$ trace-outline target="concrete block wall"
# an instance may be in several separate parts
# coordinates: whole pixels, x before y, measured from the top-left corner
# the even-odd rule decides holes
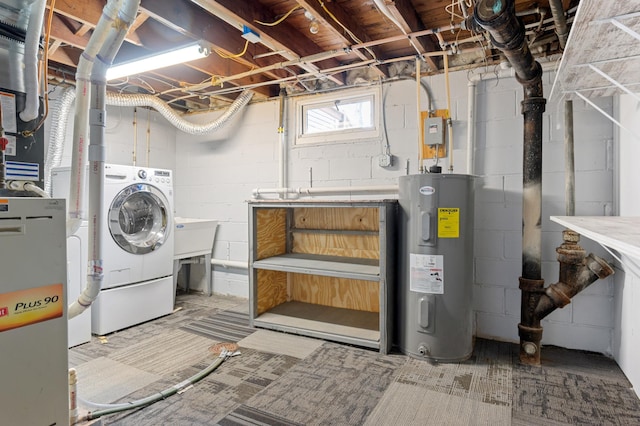
[[[477,116],[474,155],[475,173],[484,177],[476,195],[476,211],[474,307],[477,336],[516,342],[520,307],[518,284],[521,269],[522,119],[520,112],[523,88],[512,78],[482,80],[477,86]],[[220,221],[214,253],[215,258],[246,261],[248,252],[247,200],[251,198],[251,189],[278,187],[278,101],[250,104],[244,114],[222,132],[198,137],[176,133],[176,211],[179,216],[212,218]],[[417,112],[415,80],[405,80],[383,85],[384,112],[386,135],[395,162],[391,168],[378,167],[377,157],[384,152],[385,140],[294,146],[295,132],[291,102],[287,103],[287,183],[288,187],[375,185],[396,184],[398,176],[410,173],[418,172]],[[612,212],[613,198],[612,124],[584,102],[575,102],[577,214],[600,215]],[[543,323],[545,344],[611,353],[613,326],[613,283],[610,279],[595,284],[574,299],[570,305],[553,313]],[[548,284],[557,281],[558,268],[555,249],[561,242],[561,228],[549,220],[550,215],[564,215],[564,195],[562,101],[548,102],[544,117],[543,214],[543,275]],[[451,111],[454,129],[454,173],[466,173],[467,133],[467,72],[451,73]],[[248,297],[247,272],[216,267],[214,271],[214,291]],[[431,104],[434,109],[445,109],[447,104],[443,75],[423,79],[432,94]],[[610,257],[594,243],[583,241],[584,248],[606,258]],[[546,92],[550,90],[554,75],[546,72],[544,79]],[[427,110],[427,92],[420,90],[421,109]],[[199,115],[196,120],[216,119],[218,112]],[[602,108],[611,112],[612,100],[597,101]],[[441,160],[442,169],[447,171],[448,161]]]
[[[519,105],[523,96],[521,87],[513,78],[488,80],[478,83],[476,158],[474,171],[485,178],[476,198],[476,220],[474,306],[476,313],[476,332],[477,336],[518,341],[517,325],[520,320],[520,296],[518,278],[521,274],[522,168],[522,143],[523,123]],[[574,102],[574,123],[576,178],[576,215],[598,215],[611,214],[613,205],[612,126],[608,120],[583,102]],[[584,349],[610,354],[612,349],[613,311],[613,278],[598,282],[573,299],[571,304],[550,314],[542,323],[544,329],[543,343],[571,348]],[[551,99],[547,103],[543,126],[543,148],[542,265],[543,277],[547,285],[557,281],[559,269],[555,249],[562,241],[561,234],[562,228],[548,219],[552,215],[565,215],[563,99]],[[604,250],[591,241],[582,239],[583,248],[604,258],[611,258]],[[546,97],[553,83],[554,73],[545,73],[543,81]],[[611,98],[598,101],[600,107],[610,112],[613,108]]]
[[[138,108],[135,127],[133,108],[109,108],[106,134],[108,163],[133,164],[134,130],[137,135],[137,165],[146,166],[147,124],[150,128],[148,166],[173,169],[175,173],[175,213],[180,216],[217,219],[219,224],[214,251],[214,258],[241,261],[248,259],[248,211],[246,201],[251,198],[253,188],[278,187],[278,100],[251,104],[242,114],[217,133],[195,137],[178,131],[156,112]],[[512,78],[482,80],[477,86],[477,113],[474,163],[475,173],[484,177],[476,195],[476,217],[474,273],[474,305],[477,336],[516,341],[520,306],[518,284],[521,266],[522,118],[520,114],[521,86]],[[288,101],[286,134],[287,182],[288,187],[381,185],[396,184],[398,176],[418,171],[417,113],[415,80],[402,80],[383,86],[385,139],[316,145],[294,146],[294,113]],[[585,102],[574,102],[575,115],[577,214],[590,215],[612,214],[613,209],[613,125]],[[614,325],[613,279],[597,283],[575,298],[569,306],[555,312],[544,321],[544,343],[611,353]],[[564,215],[564,194],[562,100],[549,101],[544,117],[543,212],[543,272],[546,283],[557,281],[558,266],[555,257],[555,247],[561,242],[560,227],[549,221],[549,215]],[[451,112],[454,129],[454,173],[466,173],[467,135],[467,72],[451,73]],[[214,290],[219,293],[248,297],[248,276],[243,269],[214,267]],[[447,108],[443,75],[422,79],[430,88],[431,100],[421,88],[420,105],[422,110]],[[379,168],[377,158],[384,151],[387,142],[394,157],[393,166]],[[190,120],[202,122],[217,118],[221,112],[193,115]],[[583,241],[584,249],[609,258],[595,243]],[[62,165],[70,165],[71,145],[69,141],[64,152]],[[611,99],[598,100],[598,105],[611,113],[613,107]],[[554,77],[553,73],[545,73],[545,90],[549,90]],[[67,127],[70,141],[74,122],[71,118]],[[449,162],[441,159],[441,164],[446,172]]]
[[[522,118],[520,114],[521,86],[512,77],[478,83],[475,172],[485,178],[477,194],[474,304],[478,336],[517,341],[520,295],[518,286],[521,264],[521,220]],[[185,138],[184,143],[176,140],[177,185],[176,189],[177,211],[180,216],[211,217],[221,221],[214,256],[222,259],[246,260],[248,244],[246,200],[250,198],[252,187],[278,187],[277,101],[251,105],[236,127],[221,135]],[[318,186],[374,185],[396,183],[398,176],[405,174],[408,160],[410,173],[417,173],[417,118],[415,82],[407,80],[384,86],[386,133],[395,164],[389,168],[379,168],[376,157],[384,150],[384,140],[304,146],[293,146],[293,110],[288,113],[288,187],[303,187]],[[602,214],[611,209],[612,193],[611,143],[613,131],[609,121],[584,104],[576,104],[576,150],[578,214]],[[555,312],[545,321],[545,343],[611,353],[612,312],[612,282],[603,282],[592,286],[565,308]],[[545,156],[543,186],[544,277],[547,283],[556,282],[558,269],[554,249],[561,241],[560,228],[548,220],[548,215],[564,215],[564,194],[562,106],[556,103],[547,105],[544,129]],[[454,172],[465,173],[466,139],[467,73],[453,73],[451,77],[451,101],[454,126]],[[217,267],[214,271],[215,291],[244,296],[248,294],[247,276]],[[447,107],[443,77],[424,78],[430,88],[432,107],[438,109]],[[427,93],[421,91],[421,109],[427,109]],[[546,74],[545,87],[550,88],[553,74]],[[598,247],[585,241],[585,249],[598,251]],[[600,107],[611,109],[611,101],[605,100]]]

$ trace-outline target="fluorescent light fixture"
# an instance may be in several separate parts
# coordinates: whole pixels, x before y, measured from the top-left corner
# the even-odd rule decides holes
[[[209,53],[209,48],[204,46],[202,42],[198,41],[178,48],[163,52],[146,56],[135,60],[129,61],[111,66],[107,71],[106,76],[107,80],[111,80],[145,72],[191,61],[207,57]]]

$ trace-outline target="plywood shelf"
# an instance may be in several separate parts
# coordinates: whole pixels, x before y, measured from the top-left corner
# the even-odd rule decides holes
[[[259,327],[322,338],[376,348],[379,347],[380,336],[379,325],[379,315],[375,313],[297,302],[286,302],[255,318],[254,325]]]
[[[379,264],[377,259],[369,259],[347,258],[335,256],[330,256],[290,253],[271,257],[253,262],[253,267],[258,269],[275,270],[298,273],[337,277],[371,281],[378,281],[380,276],[380,271]]]

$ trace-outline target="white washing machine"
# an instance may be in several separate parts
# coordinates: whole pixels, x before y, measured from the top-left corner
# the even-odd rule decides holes
[[[105,182],[104,193],[104,216],[107,221],[102,238],[104,280],[100,294],[92,306],[92,333],[101,335],[112,332],[168,314],[173,311],[173,247],[174,243],[173,226],[173,176],[170,170],[107,164],[104,173]]]

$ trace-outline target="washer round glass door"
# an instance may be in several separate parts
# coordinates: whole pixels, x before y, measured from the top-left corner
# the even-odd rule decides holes
[[[117,244],[124,250],[133,254],[145,254],[158,249],[167,240],[170,230],[169,222],[170,216],[169,204],[163,193],[154,186],[146,184],[133,184],[120,191],[113,200],[108,213],[108,221],[110,233]]]

